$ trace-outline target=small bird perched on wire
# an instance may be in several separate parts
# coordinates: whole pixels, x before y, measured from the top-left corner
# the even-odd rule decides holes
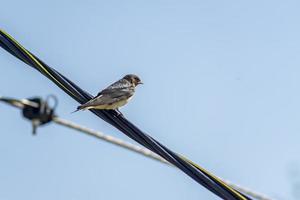
[[[87,102],[77,107],[77,108],[76,112],[80,110],[97,109],[104,110],[117,110],[120,115],[120,110],[119,112],[118,108],[125,105],[132,97],[135,91],[135,87],[140,84],[143,84],[138,76],[137,76],[133,74],[128,74],[121,79],[114,83],[109,86],[100,92],[93,98]]]

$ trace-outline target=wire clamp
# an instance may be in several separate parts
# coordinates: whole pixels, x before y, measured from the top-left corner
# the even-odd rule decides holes
[[[23,117],[24,117],[32,122],[32,134],[36,136],[36,133],[37,127],[48,123],[51,122],[54,116],[54,110],[57,105],[57,100],[55,96],[52,95],[48,96],[46,100],[43,100],[43,99],[39,97],[35,97],[27,99],[29,102],[33,102],[38,106],[24,105],[24,106],[22,110]],[[50,97],[54,100],[55,104],[53,107],[50,107],[49,102]]]

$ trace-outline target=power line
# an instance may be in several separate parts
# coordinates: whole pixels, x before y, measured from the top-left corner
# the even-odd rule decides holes
[[[54,117],[53,120],[56,124],[64,126],[89,135],[105,141],[118,146],[125,148],[129,150],[137,153],[160,162],[174,167],[174,166],[164,159],[158,155],[145,148],[124,141],[120,139],[103,133],[99,131],[96,131],[86,127],[79,125],[67,120],[58,117]],[[223,179],[224,182],[237,190],[250,196],[253,197],[258,200],[272,200],[271,198],[247,188],[240,186],[229,181]]]
[[[199,184],[222,199],[231,200],[252,200],[249,196],[238,191],[230,186],[214,175],[203,168],[184,157],[174,152],[149,135],[144,132],[122,115],[121,115],[114,110],[90,110],[100,118],[116,128],[126,135],[146,148],[162,157],[166,160],[171,163]],[[66,93],[80,104],[88,102],[93,96],[81,88],[69,79],[45,63],[21,45],[11,36],[4,31],[0,29],[0,46],[8,52],[31,67],[35,69],[54,83]],[[47,121],[40,120],[41,124]]]
[[[118,138],[103,133],[99,131],[96,131],[91,129],[67,120],[58,117],[58,116],[54,115],[49,122],[53,122],[57,124],[80,132],[96,138],[121,147],[139,154],[155,160],[173,167],[176,167],[170,163],[160,156],[147,149],[122,140]],[[39,106],[40,107],[42,103],[44,107],[48,107],[47,103],[40,99],[37,101],[38,98],[26,99],[16,99],[4,97],[0,96],[0,101],[4,102],[10,105],[18,108],[23,110],[27,108],[32,109],[38,109],[43,116],[43,110],[39,110]],[[231,182],[227,180],[222,180],[220,177],[215,177],[233,188],[258,200],[273,200],[266,196],[244,187],[238,185]],[[36,113],[36,117],[41,117],[40,113]],[[53,111],[52,113],[45,113],[49,115],[53,115]],[[34,121],[26,116],[25,117],[31,121]],[[52,95],[52,98],[56,99],[57,98]],[[56,101],[55,108],[57,104],[57,99]],[[37,100],[35,102],[31,100]]]
[[[104,134],[104,133],[87,128],[66,120],[58,117],[54,117],[53,120],[55,123],[81,132],[85,133],[89,135],[105,141],[115,145],[120,146],[127,149],[132,151],[143,155],[148,157],[166,164],[171,165],[171,164],[164,159],[158,155],[147,149],[130,143],[124,141],[118,138],[108,135]]]

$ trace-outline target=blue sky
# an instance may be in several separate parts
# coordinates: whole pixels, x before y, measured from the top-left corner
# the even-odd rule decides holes
[[[13,36],[33,53],[94,95],[104,87],[128,73],[138,74],[145,84],[137,89],[134,99],[121,110],[129,119],[143,130],[176,152],[184,154],[197,163],[219,176],[279,199],[296,199],[300,180],[299,142],[300,138],[299,76],[300,52],[299,2],[295,1],[116,1],[38,1],[34,0],[22,1],[3,1],[0,15],[1,27]],[[18,110],[0,103],[0,156],[1,160],[0,177],[0,199],[12,200],[23,199],[91,200],[98,199],[191,199],[219,199],[179,171],[117,147],[53,124],[40,128],[37,137],[31,137],[31,125],[21,118]],[[45,78],[4,51],[0,49],[0,95],[22,98],[38,95],[44,97],[49,94],[55,94],[59,99],[58,115],[62,117],[103,132],[130,141],[126,136],[88,112],[70,113],[78,104]]]

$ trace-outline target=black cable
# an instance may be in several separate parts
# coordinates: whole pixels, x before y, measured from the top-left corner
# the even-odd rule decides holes
[[[121,131],[129,137],[161,156],[168,161],[179,168],[196,181],[215,194],[224,199],[233,200],[250,199],[250,198],[233,189],[228,186],[223,185],[218,182],[212,177],[207,175],[197,168],[167,148],[151,137],[144,133],[125,118],[113,110],[92,110],[92,112]],[[0,45],[7,51],[21,60],[39,71],[51,80],[58,86],[73,98],[81,104],[89,100],[92,96],[55,70],[47,65],[38,58],[25,49],[6,33],[0,30]]]

